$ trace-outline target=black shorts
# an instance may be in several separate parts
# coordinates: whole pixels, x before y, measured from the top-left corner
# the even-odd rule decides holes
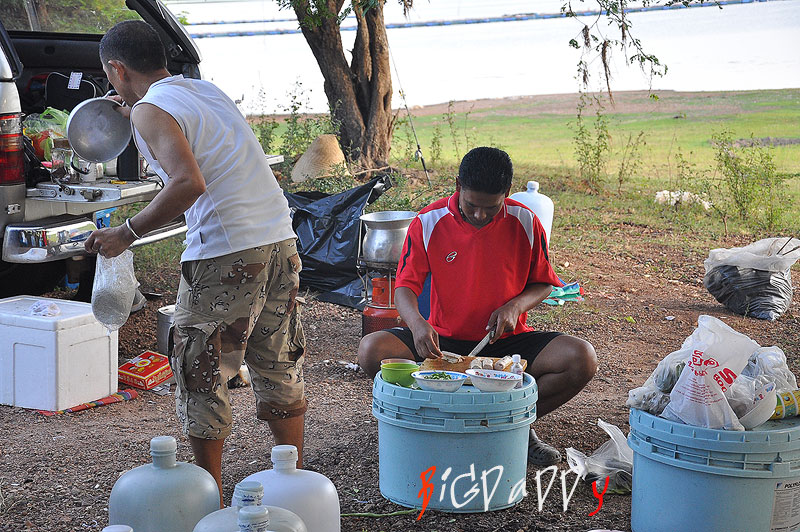
[[[493,344],[489,344],[480,352],[478,356],[492,357],[499,358],[507,355],[520,354],[522,359],[527,360],[529,367],[536,357],[546,345],[555,338],[563,334],[559,332],[545,331],[531,331],[502,338]],[[440,350],[452,352],[464,356],[468,355],[479,342],[460,340],[439,336],[439,342]],[[409,349],[418,363],[425,360],[418,355],[415,348],[412,334],[409,328],[400,327],[383,330],[392,334],[402,341]]]

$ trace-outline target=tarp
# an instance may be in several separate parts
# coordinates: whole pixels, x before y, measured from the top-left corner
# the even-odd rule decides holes
[[[358,276],[356,264],[359,250],[360,218],[366,207],[392,186],[388,174],[373,179],[365,184],[334,195],[316,192],[285,193],[292,214],[293,228],[298,238],[298,249],[304,266],[300,274],[301,287],[320,291],[320,300],[362,309],[366,303],[362,295],[362,283]]]

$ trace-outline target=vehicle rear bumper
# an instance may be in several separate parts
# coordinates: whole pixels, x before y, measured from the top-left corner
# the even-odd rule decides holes
[[[65,259],[71,257],[88,255],[84,248],[84,242],[97,227],[94,221],[86,220],[78,220],[72,219],[48,224],[32,223],[11,224],[6,226],[2,246],[2,261],[14,263],[41,263]],[[168,225],[146,234],[131,245],[132,248],[137,247],[184,234],[187,229],[184,221],[176,221]]]

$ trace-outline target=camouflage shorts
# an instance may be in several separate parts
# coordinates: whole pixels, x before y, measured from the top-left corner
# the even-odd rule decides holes
[[[244,360],[250,371],[259,419],[270,420],[302,415],[306,409],[302,368],[305,340],[295,299],[298,290],[301,265],[294,238],[280,242],[211,259],[184,262],[174,317],[172,365],[177,381],[176,410],[185,434],[202,439],[223,439],[231,433],[232,417],[227,381],[236,374]]]

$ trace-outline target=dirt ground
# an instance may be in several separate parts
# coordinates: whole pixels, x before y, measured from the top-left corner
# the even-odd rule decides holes
[[[572,446],[589,454],[607,439],[595,423],[599,417],[628,431],[627,390],[641,384],[661,358],[678,347],[694,328],[699,314],[715,315],[763,345],[779,345],[786,351],[793,372],[800,370],[800,307],[796,301],[782,318],[773,323],[733,315],[716,302],[702,286],[704,253],[675,253],[667,243],[683,237],[665,233],[661,244],[642,244],[642,237],[650,229],[621,223],[610,232],[619,244],[600,250],[565,251],[557,248],[560,237],[581,238],[580,229],[564,228],[552,247],[551,257],[563,270],[567,281],[578,280],[586,290],[586,301],[557,308],[536,309],[529,319],[539,328],[551,328],[585,338],[594,344],[601,364],[597,375],[577,398],[535,424],[541,438],[562,449]],[[107,523],[109,494],[120,473],[149,461],[148,442],[155,435],[172,435],[179,439],[179,460],[188,461],[191,456],[186,439],[180,435],[174,412],[174,398],[143,391],[136,400],[48,418],[29,410],[0,406],[0,531],[100,531]],[[371,381],[342,364],[355,361],[361,329],[360,312],[309,299],[302,312],[308,343],[305,371],[310,408],[306,422],[306,467],[328,476],[337,487],[343,513],[389,513],[404,509],[384,499],[379,492],[378,426],[371,412]],[[418,523],[415,514],[374,517],[342,517],[343,532],[420,530],[453,532],[630,530],[631,497],[608,495],[601,510],[589,518],[598,505],[589,486],[580,483],[566,511],[562,509],[560,486],[556,483],[540,511],[537,506],[535,468],[530,467],[527,482],[528,496],[513,508],[484,514],[448,514],[428,510]],[[250,388],[232,390],[235,417],[234,432],[224,448],[224,497],[229,502],[235,482],[267,466],[272,439],[265,425],[255,419]],[[120,362],[156,345],[156,309],[173,301],[178,272],[167,269],[140,275],[143,288],[164,293],[162,297],[148,302],[145,310],[133,315],[120,332]],[[745,243],[733,239],[717,244],[726,247]]]

